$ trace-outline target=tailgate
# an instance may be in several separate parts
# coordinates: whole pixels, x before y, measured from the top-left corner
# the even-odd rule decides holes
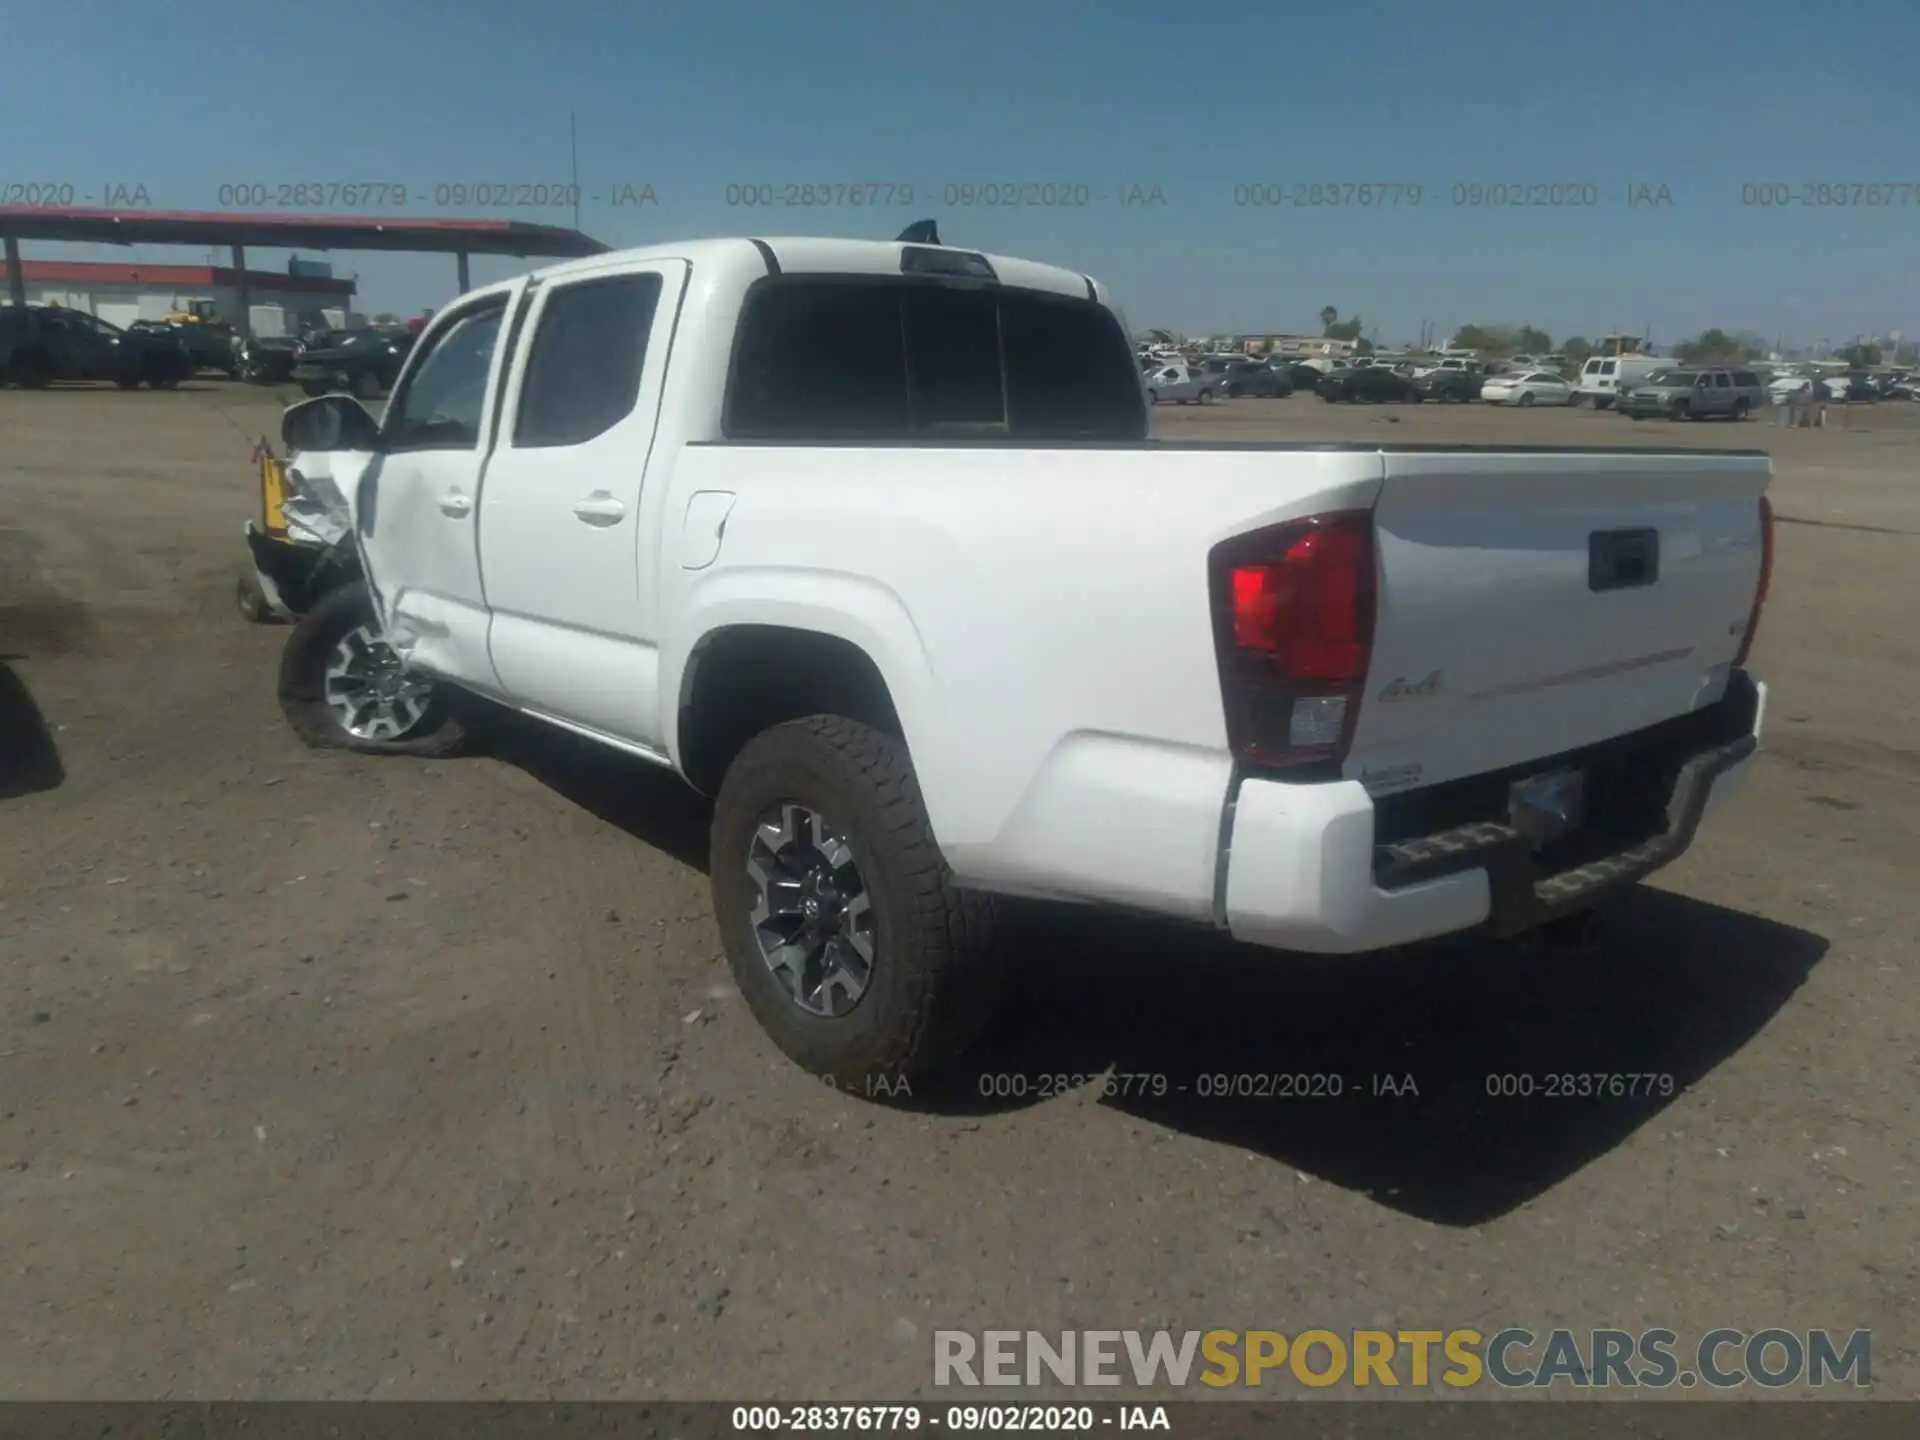
[[[1763,556],[1759,503],[1772,474],[1765,454],[1612,452],[1598,453],[1388,453],[1375,515],[1379,584],[1372,663],[1344,772],[1380,794],[1513,766],[1622,735],[1720,700],[1750,616]]]

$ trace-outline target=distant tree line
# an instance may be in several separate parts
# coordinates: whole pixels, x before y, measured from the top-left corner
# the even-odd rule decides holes
[[[1453,347],[1476,350],[1491,356],[1506,356],[1516,354],[1542,355],[1553,352],[1554,347],[1549,333],[1535,327],[1491,324],[1462,326],[1454,332]],[[1561,349],[1571,357],[1571,346],[1578,345],[1591,354],[1591,346],[1581,338],[1575,336]]]
[[[1350,342],[1354,343],[1356,353],[1364,355],[1373,353],[1373,344],[1362,336],[1362,319],[1357,313],[1346,321],[1341,321],[1339,309],[1334,306],[1322,307],[1319,317],[1323,328],[1323,338]]]

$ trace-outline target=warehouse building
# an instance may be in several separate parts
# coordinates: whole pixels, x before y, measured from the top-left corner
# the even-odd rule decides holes
[[[194,311],[194,302],[210,302],[216,317],[238,325],[241,300],[240,273],[226,266],[22,260],[21,265],[27,302],[55,304],[87,312],[122,328],[138,320],[157,320],[173,313]],[[357,282],[332,276],[328,266],[295,260],[286,274],[248,269],[243,274],[253,333],[263,335],[298,334],[303,317],[314,316],[337,328],[347,325]]]

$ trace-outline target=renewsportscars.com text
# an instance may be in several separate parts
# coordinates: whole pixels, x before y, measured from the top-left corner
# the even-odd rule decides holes
[[[1512,1327],[1488,1334],[1473,1330],[1307,1330],[1290,1335],[1269,1330],[1149,1331],[934,1331],[934,1383],[941,1387],[1095,1386],[1252,1387],[1287,1385],[1425,1388],[1434,1384],[1463,1388],[1490,1383],[1500,1388],[1737,1388],[1871,1384],[1871,1331],[1720,1328],[1708,1331],[1689,1344],[1665,1328],[1532,1331]]]

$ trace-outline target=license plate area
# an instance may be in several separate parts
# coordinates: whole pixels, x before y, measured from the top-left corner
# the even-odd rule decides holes
[[[1586,778],[1584,770],[1574,768],[1542,773],[1513,782],[1509,791],[1508,822],[1537,852],[1579,829],[1585,824],[1586,798]]]

